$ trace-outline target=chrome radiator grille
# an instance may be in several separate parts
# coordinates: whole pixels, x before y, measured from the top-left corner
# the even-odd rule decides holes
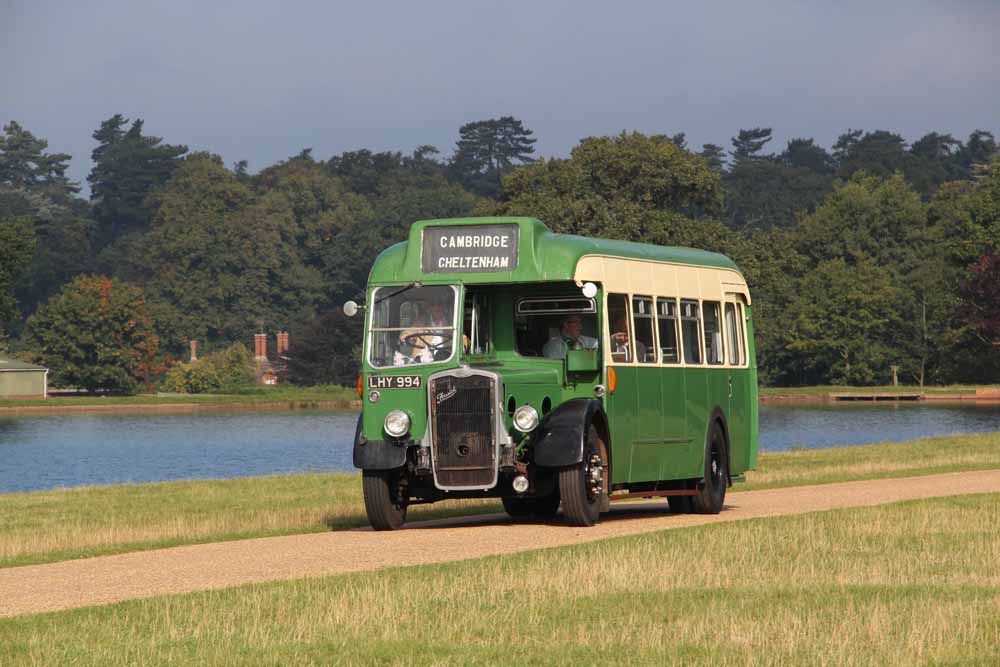
[[[432,379],[429,385],[434,473],[438,486],[445,488],[453,487],[488,487],[494,483],[497,467],[496,426],[496,382],[492,377],[485,375],[452,376],[447,375]]]

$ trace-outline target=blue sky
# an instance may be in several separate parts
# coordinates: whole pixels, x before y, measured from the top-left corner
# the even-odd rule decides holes
[[[539,155],[566,155],[581,137],[630,130],[667,133],[685,131],[692,146],[710,142],[726,145],[740,127],[774,126],[776,151],[791,137],[811,136],[827,147],[847,128],[892,129],[911,141],[931,130],[950,132],[963,139],[975,128],[1000,131],[1000,2],[771,2],[760,8],[744,2],[413,2],[133,2],[98,0],[88,2],[0,1],[0,121],[14,119],[50,142],[50,150],[73,154],[71,177],[82,181],[88,172],[93,130],[114,113],[144,118],[147,133],[222,155],[228,164],[247,158],[253,171],[312,146],[318,159],[357,148],[407,151],[431,143],[450,155],[461,123],[512,114],[536,132]]]

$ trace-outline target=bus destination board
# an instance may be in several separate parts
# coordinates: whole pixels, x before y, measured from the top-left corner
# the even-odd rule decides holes
[[[519,228],[516,224],[498,224],[428,227],[423,230],[422,271],[428,273],[512,271],[517,268]]]

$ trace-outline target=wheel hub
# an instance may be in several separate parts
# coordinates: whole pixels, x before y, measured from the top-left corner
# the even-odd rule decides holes
[[[592,500],[600,496],[603,490],[604,472],[603,462],[598,454],[592,454],[589,459],[585,473],[586,479],[588,483],[588,497]]]

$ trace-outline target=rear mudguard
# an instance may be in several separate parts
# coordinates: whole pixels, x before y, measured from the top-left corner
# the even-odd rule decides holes
[[[380,440],[368,440],[362,435],[361,419],[359,415],[354,441],[353,452],[353,463],[356,468],[368,470],[390,470],[402,467],[406,462],[406,444],[401,442]]]
[[[606,422],[601,402],[595,399],[579,398],[568,400],[546,415],[532,436],[535,464],[544,467],[561,467],[576,464],[582,460],[584,440],[591,424],[599,420],[598,430],[606,440],[603,426]],[[605,443],[609,448],[611,443]]]

